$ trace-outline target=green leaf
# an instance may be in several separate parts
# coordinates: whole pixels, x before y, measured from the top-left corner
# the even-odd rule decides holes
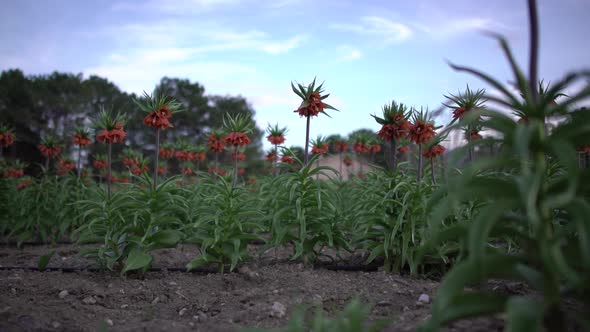
[[[54,254],[56,250],[52,250],[51,252],[47,254],[40,257],[38,261],[38,270],[40,271],[44,271],[50,260]]]
[[[124,267],[121,273],[124,274],[129,271],[136,270],[140,269],[147,270],[153,259],[151,255],[143,251],[137,249],[130,252],[129,256],[128,256]]]
[[[182,236],[180,232],[176,230],[163,230],[153,234],[150,238],[150,241],[154,243],[150,246],[150,250],[154,249],[167,248],[174,248],[180,241]]]
[[[507,324],[505,331],[509,332],[532,331],[530,332],[540,331],[544,331],[543,326],[543,308],[536,300],[520,297],[512,297],[507,301],[506,310],[508,315]]]

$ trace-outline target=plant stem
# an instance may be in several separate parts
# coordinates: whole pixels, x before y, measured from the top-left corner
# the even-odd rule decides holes
[[[79,146],[78,153],[77,170],[77,176],[79,180],[81,176],[81,152],[82,146]]]
[[[235,146],[234,151],[234,172],[233,176],[232,187],[235,187],[237,183],[238,169],[238,148],[239,147]]]
[[[107,175],[107,197],[109,201],[111,197],[111,181],[112,176],[111,172],[112,172],[111,166],[112,154],[112,144],[110,141],[107,145],[108,152],[107,153],[107,162],[108,166]]]
[[[3,159],[3,146],[0,145],[0,160]]]
[[[343,153],[341,151],[339,154],[339,168],[340,180],[342,180],[343,179],[342,172],[343,157]]]
[[[273,168],[273,173],[275,176],[278,175],[278,145],[276,144],[275,143],[274,148],[275,156],[273,160],[272,166]]]
[[[46,176],[49,172],[49,157],[46,157],[45,166],[45,170]]]
[[[159,158],[160,135],[160,128],[156,128],[156,143],[155,160],[154,179],[154,186],[153,190],[155,191],[157,187],[158,179]]]
[[[417,179],[418,183],[421,183],[422,177],[422,144],[418,144],[418,164],[417,175]]]
[[[304,153],[304,166],[306,166],[307,165],[309,156],[308,157],[309,143],[310,125],[310,116],[307,116],[306,119],[307,123],[306,124],[306,137]]]
[[[435,173],[434,162],[434,158],[430,158],[431,173],[432,183],[432,184],[436,185]]]
[[[390,161],[390,165],[392,172],[395,172],[397,167],[397,150],[396,152],[397,144],[396,140],[393,136],[390,142],[390,157],[389,155]]]

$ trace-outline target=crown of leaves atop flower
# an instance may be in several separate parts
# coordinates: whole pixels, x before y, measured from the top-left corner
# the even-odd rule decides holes
[[[225,135],[226,135],[226,131],[222,129],[212,129],[207,136],[209,137],[213,136],[216,140],[222,140]]]
[[[485,89],[479,89],[475,91],[471,90],[467,84],[466,90],[463,94],[459,92],[456,96],[452,94],[443,96],[448,100],[445,104],[444,102],[443,105],[454,110],[454,117],[451,123],[455,122],[457,119],[461,120],[463,113],[468,111],[481,109],[485,108],[485,102],[488,100],[484,97],[485,93]]]
[[[82,127],[77,127],[74,132],[74,134],[82,138],[89,138],[90,134],[90,130],[86,128]]]
[[[52,134],[48,134],[41,139],[41,143],[40,144],[46,147],[51,147],[60,146],[59,142],[57,138],[57,137]]]
[[[325,111],[325,109],[331,109],[336,111],[340,111],[329,104],[322,102],[331,94],[322,95],[324,91],[323,87],[324,81],[318,86],[316,86],[316,80],[315,76],[311,84],[307,86],[307,87],[297,82],[297,89],[291,81],[291,86],[294,93],[298,95],[302,100],[302,102],[296,111],[297,113],[299,109],[304,108],[310,106],[311,102],[311,98],[312,94],[319,94],[323,107],[320,112],[330,117]]]
[[[7,165],[6,167],[10,168],[19,169],[19,170],[24,169],[27,167],[28,167],[28,163],[23,162],[19,160],[15,160],[12,164],[13,165]]]
[[[104,154],[97,154],[95,155],[94,156],[94,160],[99,161],[107,161],[107,156]]]
[[[11,127],[5,124],[0,123],[0,134],[13,133],[14,129]]]
[[[253,129],[253,124],[250,118],[246,114],[242,113],[237,114],[233,116],[227,112],[223,120],[223,126],[225,130],[229,133],[238,133],[249,134]]]
[[[150,158],[148,157],[144,157],[143,155],[139,155],[136,160],[137,162],[136,167],[142,169],[147,168],[150,162]]]
[[[174,143],[168,142],[163,142],[165,143],[161,143],[160,148],[166,150],[175,149],[176,145]]]
[[[399,125],[401,121],[406,121],[410,117],[413,109],[402,103],[398,103],[393,101],[389,104],[385,104],[382,108],[382,118],[372,114],[371,115],[376,121],[378,123],[382,125],[389,124],[395,124]]]
[[[419,111],[414,108],[413,107],[412,114],[412,122],[415,124],[420,121],[426,124],[430,124],[434,125],[434,120],[432,119],[432,115],[428,110],[428,108],[424,109],[421,106],[420,111]],[[434,129],[437,129],[441,127],[440,125],[439,127],[435,127]]]
[[[94,119],[93,124],[94,129],[98,131],[105,130],[109,131],[114,129],[118,126],[124,126],[126,122],[127,118],[123,113],[117,112],[115,113],[112,109],[108,111],[101,106],[101,110],[98,114],[98,116]]]
[[[269,124],[266,130],[266,133],[271,136],[277,137],[278,136],[283,136],[288,132],[288,128],[287,127],[279,128],[279,127],[278,123],[273,126]]]
[[[371,138],[366,134],[362,132],[358,132],[360,133],[356,133],[350,137],[350,142],[353,144],[361,143],[364,145],[368,145],[369,142]]]
[[[311,139],[311,142],[310,142],[312,146],[323,147],[323,146],[328,144],[328,142],[326,138],[320,135],[318,135],[316,139]]]
[[[562,92],[564,85],[556,85],[552,87],[551,86],[550,82],[545,85],[544,80],[540,80],[538,84],[539,103],[544,106],[555,106],[555,100],[560,97],[569,97]],[[521,118],[529,117],[527,110],[526,104],[532,104],[532,97],[527,89],[524,91],[521,90],[520,95],[524,100],[524,104],[520,107],[516,107],[512,113]]]
[[[134,98],[133,100],[138,107],[144,112],[149,113],[155,112],[163,108],[164,106],[167,107],[171,114],[177,113],[182,111],[183,104],[178,101],[172,97],[162,94],[155,93],[153,96],[144,91],[143,94],[144,103],[140,103],[142,101]]]
[[[379,145],[383,144],[382,140],[381,140],[377,137],[370,137],[368,140],[367,144],[372,146],[373,145]]]
[[[136,150],[129,148],[122,150],[122,156],[123,158],[134,159],[138,159],[138,158],[140,155]]]
[[[177,139],[173,146],[177,151],[188,150],[190,149],[191,145],[192,144],[185,139],[181,138],[177,138]]]
[[[196,153],[206,153],[207,151],[207,149],[205,145],[199,144],[201,145],[194,146],[193,148]]]

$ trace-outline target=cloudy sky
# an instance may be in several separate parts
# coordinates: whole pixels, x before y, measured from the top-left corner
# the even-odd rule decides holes
[[[27,74],[47,74],[54,70],[106,77],[125,91],[139,93],[144,90],[151,92],[162,76],[185,78],[201,83],[209,94],[243,95],[257,111],[257,123],[262,127],[275,122],[290,128],[286,143],[301,146],[304,142],[305,121],[292,112],[300,102],[290,89],[290,81],[309,83],[316,75],[331,95],[327,101],[342,111],[333,113],[332,120],[324,116],[312,120],[312,137],[337,133],[345,135],[358,128],[379,129],[370,114],[380,112],[382,105],[393,99],[408,104],[436,109],[445,101],[443,95],[463,90],[467,84],[474,88],[487,87],[467,74],[452,72],[445,60],[482,69],[506,83],[512,80],[507,64],[496,42],[484,35],[482,31],[495,31],[507,37],[522,65],[528,52],[526,1],[496,0],[492,1],[474,0],[358,1],[354,0],[131,0],[126,1],[30,0],[4,0],[0,13],[0,70],[19,67]],[[540,0],[541,44],[540,77],[553,82],[569,71],[590,67],[590,45],[587,34],[590,29],[590,0]],[[441,124],[450,118],[446,115],[439,118]]]

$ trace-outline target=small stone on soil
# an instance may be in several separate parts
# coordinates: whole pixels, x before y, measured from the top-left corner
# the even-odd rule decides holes
[[[422,304],[426,304],[430,303],[430,298],[426,293],[425,295],[424,293],[420,295],[418,299],[418,302]]]
[[[52,327],[55,329],[57,329],[61,327],[61,324],[59,322],[55,321],[53,322],[52,323]]]
[[[393,304],[389,301],[379,301],[377,304],[377,306],[390,306]]]
[[[115,325],[114,324],[112,320],[107,318],[105,321],[107,325],[111,326]]]
[[[160,299],[157,295],[151,303],[152,305],[156,305],[160,300]]]
[[[278,302],[274,302],[271,308],[270,315],[272,317],[276,317],[281,318],[285,316],[286,314],[286,308],[282,303]]]
[[[97,303],[95,302],[97,302],[95,298],[91,296],[87,296],[89,297],[85,297],[82,301],[84,304],[92,305]]]
[[[123,304],[119,307],[122,309],[125,309],[129,307],[129,305],[127,304]]]
[[[69,295],[69,292],[66,290],[62,290],[58,295],[60,299],[62,299]]]
[[[184,316],[188,310],[187,308],[183,308],[179,311],[178,315],[179,313],[179,316]]]

